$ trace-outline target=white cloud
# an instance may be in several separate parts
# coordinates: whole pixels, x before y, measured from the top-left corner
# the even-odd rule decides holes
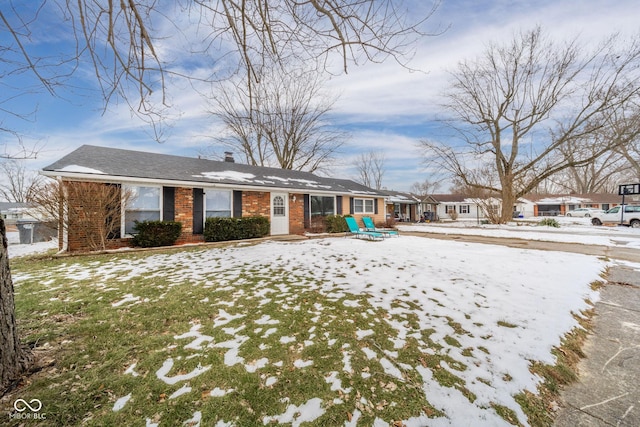
[[[361,152],[376,149],[386,151],[389,166],[384,185],[400,190],[407,189],[422,169],[414,144],[419,138],[430,136],[431,121],[442,113],[440,94],[446,89],[448,77],[445,69],[452,69],[459,61],[479,55],[489,42],[509,39],[517,29],[528,30],[539,24],[554,38],[563,39],[579,36],[579,41],[592,44],[614,31],[630,33],[637,31],[636,0],[542,1],[505,0],[495,1],[458,0],[442,2],[438,11],[425,25],[427,32],[449,27],[443,34],[423,39],[417,47],[416,54],[410,66],[422,72],[411,72],[391,60],[378,64],[350,66],[348,74],[332,78],[328,87],[343,95],[335,106],[335,122],[352,132],[352,139],[335,169],[342,177],[352,177],[350,162]],[[34,167],[45,166],[82,144],[93,144],[182,155],[194,156],[222,131],[221,126],[206,113],[209,108],[200,93],[206,93],[209,87],[196,82],[189,83],[183,78],[172,77],[167,80],[171,119],[168,124],[166,141],[161,145],[153,141],[149,127],[131,114],[129,105],[123,103],[111,105],[103,115],[100,109],[101,101],[73,100],[85,110],[95,108],[95,113],[85,113],[81,118],[72,111],[66,117],[53,123],[44,119],[51,113],[70,108],[64,100],[48,101],[53,107],[39,111],[39,121],[32,124],[19,124],[17,129],[24,129],[32,140],[46,143],[39,160],[31,162]],[[210,58],[200,57],[195,60],[181,61],[181,56],[201,47],[193,44],[191,39],[202,38],[195,25],[184,25],[195,17],[177,15],[175,11],[170,14],[172,20],[162,19],[156,23],[161,32],[171,34],[174,26],[184,26],[183,32],[158,41],[159,52],[169,54],[168,69],[196,77],[205,77],[228,66],[230,57],[216,63]]]

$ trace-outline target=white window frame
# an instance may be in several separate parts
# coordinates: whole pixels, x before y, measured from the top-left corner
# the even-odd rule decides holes
[[[470,205],[460,205],[459,208],[459,213],[462,214],[469,214],[470,212]]]
[[[136,198],[132,197],[127,204],[123,204],[121,207],[122,218],[121,223],[122,237],[132,236],[131,230],[127,231],[127,212],[158,212],[157,218],[149,218],[149,220],[161,220],[163,214],[162,210],[163,206],[163,193],[162,186],[143,184],[121,184],[121,191],[131,191],[135,192],[137,188],[148,188],[157,190],[158,194],[158,205],[157,209],[132,209],[131,205],[135,202]]]
[[[375,214],[375,199],[371,198],[353,198],[353,208],[354,214]],[[371,202],[370,211],[367,207],[367,202]],[[362,206],[358,207],[356,203],[360,201],[362,202]]]

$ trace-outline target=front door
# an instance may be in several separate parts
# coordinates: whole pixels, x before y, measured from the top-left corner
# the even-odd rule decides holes
[[[289,234],[288,196],[288,193],[271,193],[271,235],[284,235]]]

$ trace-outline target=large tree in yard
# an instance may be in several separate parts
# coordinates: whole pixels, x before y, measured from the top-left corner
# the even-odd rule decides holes
[[[318,71],[346,72],[348,63],[379,62],[391,58],[405,66],[416,40],[424,34],[421,29],[423,22],[433,13],[436,2],[418,13],[416,8],[425,8],[424,4],[411,2],[412,14],[407,13],[408,0],[344,0],[339,2],[324,0],[291,1],[287,0],[185,0],[162,2],[155,0],[102,1],[89,0],[67,1],[62,0],[21,2],[6,0],[0,7],[0,102],[0,111],[14,111],[10,102],[25,93],[43,90],[53,96],[62,95],[71,75],[79,75],[97,85],[106,104],[114,98],[126,101],[137,115],[156,124],[170,104],[168,94],[170,87],[169,80],[184,79],[200,88],[239,73],[245,78],[250,92],[254,88],[265,64],[282,64],[297,61],[315,65]],[[1,241],[0,254],[0,391],[25,368],[28,355],[19,345],[13,302],[13,287],[9,269],[4,223],[0,220]],[[11,84],[11,78],[31,76],[31,86]],[[20,142],[19,136],[0,122],[0,132]],[[42,45],[52,39],[57,42],[51,50]]]
[[[15,315],[14,293],[10,270],[7,247],[8,243],[6,236],[6,230],[4,220],[0,216],[0,237],[1,241],[0,250],[0,362],[0,379],[1,391],[14,380],[30,365],[32,357],[28,349],[24,348],[21,344],[18,336]]]
[[[575,41],[562,44],[546,39],[541,28],[518,34],[505,45],[490,44],[477,59],[464,61],[451,73],[452,83],[446,94],[446,107],[451,114],[447,122],[455,132],[453,138],[446,142],[427,140],[420,141],[427,159],[450,173],[457,182],[470,189],[502,200],[501,211],[495,222],[505,222],[511,219],[514,205],[518,198],[532,191],[544,180],[565,170],[588,164],[609,151],[628,146],[640,133],[640,121],[636,110],[640,99],[640,38],[625,41],[619,36],[612,36],[590,52]]]

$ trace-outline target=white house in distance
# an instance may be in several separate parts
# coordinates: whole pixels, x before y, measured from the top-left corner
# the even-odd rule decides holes
[[[480,220],[487,219],[483,208],[476,198],[471,197],[460,194],[434,194],[430,196],[432,200],[436,202],[435,205],[433,203],[430,205],[435,206],[437,217],[440,220],[453,218],[462,219],[471,219]]]

